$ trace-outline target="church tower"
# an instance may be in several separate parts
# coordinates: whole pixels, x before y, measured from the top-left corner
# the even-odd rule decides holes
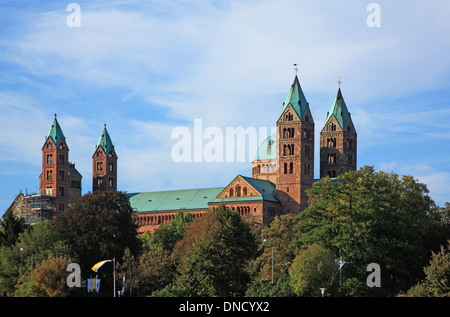
[[[108,133],[105,124],[103,132],[97,144],[95,153],[92,158],[93,160],[93,192],[98,190],[103,191],[117,191],[117,156],[115,152],[114,146]]]
[[[278,165],[276,178],[277,198],[281,203],[283,212],[296,214],[306,208],[308,200],[306,190],[312,187],[314,179],[314,121],[307,101],[301,88],[297,74],[287,97],[283,105],[281,113],[277,122],[277,149]]]
[[[62,212],[67,207],[70,200],[69,187],[69,164],[68,155],[69,149],[67,145],[66,140],[55,114],[55,118],[47,135],[46,140],[42,148],[42,173],[40,176],[40,191],[41,195],[51,196],[55,196],[54,205],[54,209],[56,213]]]
[[[335,100],[328,114],[323,128],[320,134],[320,178],[328,176],[334,178],[346,172],[356,170],[357,164],[357,134],[347,107],[339,87]]]

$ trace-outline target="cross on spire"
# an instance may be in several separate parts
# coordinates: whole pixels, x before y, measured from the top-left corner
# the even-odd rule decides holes
[[[339,89],[341,86],[342,82],[341,81],[341,77],[338,77],[338,82],[337,82],[339,85]]]
[[[298,69],[297,64],[294,64],[294,69],[296,73],[296,77],[298,73]]]

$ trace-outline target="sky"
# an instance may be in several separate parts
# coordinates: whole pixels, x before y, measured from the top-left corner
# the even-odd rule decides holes
[[[358,168],[366,165],[374,166],[375,170],[413,176],[428,187],[432,199],[442,207],[450,198],[450,2],[446,0],[407,0],[386,1],[338,0],[334,1],[270,0],[102,0],[76,1],[76,9],[68,8],[70,1],[0,0],[0,215],[6,210],[20,191],[38,193],[42,159],[41,149],[56,113],[70,150],[69,157],[83,177],[82,194],[92,190],[92,156],[105,123],[118,155],[118,189],[129,192],[153,191],[227,186],[237,175],[251,176],[252,151],[248,145],[236,142],[236,152],[243,151],[249,155],[245,161],[206,161],[176,162],[172,152],[178,141],[172,134],[180,127],[195,134],[194,122],[201,122],[201,133],[213,129],[225,132],[227,128],[268,129],[274,127],[296,73],[293,65],[297,64],[299,80],[315,121],[315,178],[319,175],[319,134],[336,95],[340,78],[342,92],[358,134]],[[200,134],[202,148],[211,140]]]

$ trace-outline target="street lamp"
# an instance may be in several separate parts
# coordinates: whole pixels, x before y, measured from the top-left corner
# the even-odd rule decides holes
[[[272,286],[274,282],[274,248],[272,245]],[[266,239],[263,240],[264,243],[268,243],[268,240]]]
[[[31,274],[32,276],[33,266],[33,253],[31,253]],[[29,251],[23,248],[20,249],[21,252],[25,252],[30,253]]]
[[[323,298],[324,296],[324,295],[326,288],[320,288],[321,294]]]

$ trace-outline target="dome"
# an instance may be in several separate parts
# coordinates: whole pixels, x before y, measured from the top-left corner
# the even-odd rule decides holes
[[[255,161],[259,161],[276,160],[277,158],[276,138],[276,134],[273,134],[263,141],[258,148],[256,156]]]

